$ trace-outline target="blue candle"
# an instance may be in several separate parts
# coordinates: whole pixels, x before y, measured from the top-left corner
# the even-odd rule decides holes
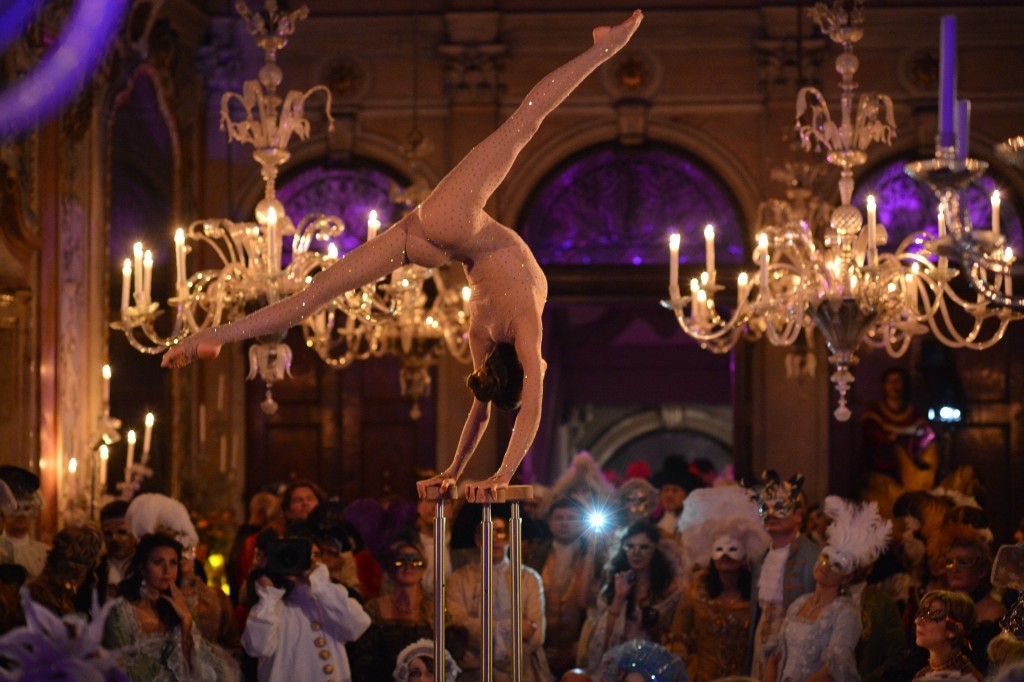
[[[955,132],[955,139],[956,159],[962,161],[969,157],[969,130],[970,126],[971,104],[969,100],[965,99],[958,99],[956,103]]]
[[[955,145],[955,129],[956,71],[956,17],[952,15],[944,15],[941,21],[940,44],[940,83],[939,106],[939,142],[942,147],[951,147]]]

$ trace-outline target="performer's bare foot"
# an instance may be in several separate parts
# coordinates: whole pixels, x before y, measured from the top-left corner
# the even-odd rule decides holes
[[[606,26],[601,26],[594,29],[593,33],[594,45],[604,46],[609,50],[616,52],[622,48],[629,40],[643,19],[643,13],[639,10],[635,10],[633,14],[624,22],[614,27]]]
[[[211,342],[204,342],[194,343],[190,339],[183,343],[170,347],[163,357],[161,363],[161,367],[178,369],[186,366],[197,359],[207,360],[217,358],[223,345]]]

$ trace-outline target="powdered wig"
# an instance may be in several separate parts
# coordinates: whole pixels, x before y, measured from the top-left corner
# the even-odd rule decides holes
[[[485,402],[493,402],[497,408],[508,411],[518,409],[521,403],[521,399],[524,374],[513,343],[498,343],[485,358],[481,367],[468,377],[467,384],[478,401]]]
[[[733,485],[697,489],[687,496],[677,528],[681,534],[687,564],[705,566],[709,564],[714,543],[719,537],[728,536],[740,543],[743,548],[747,563],[759,556],[768,545],[769,537],[763,526],[756,504],[742,487]]]
[[[138,539],[147,534],[160,533],[174,537],[184,547],[194,547],[198,545],[199,538],[186,507],[179,501],[162,494],[148,493],[139,495],[132,500],[125,515],[126,526],[129,532]]]

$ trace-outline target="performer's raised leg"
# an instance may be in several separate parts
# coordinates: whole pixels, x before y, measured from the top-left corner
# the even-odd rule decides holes
[[[594,46],[550,73],[534,86],[516,111],[496,130],[469,152],[456,167],[445,176],[422,205],[421,211],[425,232],[430,239],[445,246],[456,245],[481,227],[485,219],[483,212],[484,205],[506,176],[520,151],[533,136],[546,116],[571,94],[589,74],[623,48],[644,18],[638,9],[628,20],[614,27],[603,26],[593,30]]]

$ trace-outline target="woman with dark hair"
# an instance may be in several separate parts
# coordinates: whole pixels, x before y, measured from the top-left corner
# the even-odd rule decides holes
[[[365,609],[371,620],[370,626],[356,644],[359,654],[353,666],[354,679],[372,682],[386,679],[395,670],[398,654],[407,646],[421,639],[433,637],[433,599],[423,592],[421,584],[426,565],[424,555],[417,545],[410,541],[399,540],[392,543],[383,559],[382,564],[392,589],[366,603]]]
[[[668,630],[681,596],[676,569],[659,546],[661,535],[657,527],[645,520],[628,526],[621,534],[617,550],[606,566],[608,581],[601,590],[596,611],[591,614],[581,636],[581,650],[586,652],[585,666],[592,675],[600,669],[603,653],[624,642],[637,639],[659,643]]]
[[[915,620],[915,643],[929,652],[929,664],[916,673],[914,680],[943,671],[972,677],[980,681],[985,678],[970,662],[962,649],[968,645],[967,633],[974,627],[976,615],[973,601],[966,594],[941,590],[931,590],[921,599],[919,611]]]
[[[200,680],[204,681],[237,680],[240,676],[237,666],[225,652],[203,638],[180,588],[181,578],[182,545],[171,537],[158,533],[143,535],[130,562],[127,578],[119,584],[119,593],[125,600],[117,605],[110,614],[105,625],[104,648],[120,650],[121,666],[132,680],[143,681]]]
[[[769,541],[755,503],[739,485],[694,490],[687,499],[679,524],[688,566],[694,566],[697,570],[689,581],[664,644],[667,649],[684,660],[691,680],[702,682],[743,673],[750,625],[751,572],[750,562],[764,551]]]
[[[530,141],[544,119],[595,69],[623,48],[639,25],[643,15],[638,11],[616,27],[599,27],[593,31],[594,46],[540,80],[513,114],[442,179],[424,202],[383,233],[361,245],[315,277],[306,289],[235,322],[203,330],[167,352],[162,363],[165,367],[182,367],[198,357],[215,358],[223,344],[276,332],[297,324],[340,294],[375,281],[407,263],[436,268],[454,259],[463,264],[471,290],[469,345],[481,386],[489,389],[483,395],[497,397],[499,406],[516,404],[508,390],[490,388],[491,383],[501,384],[501,367],[513,375],[521,366],[523,406],[499,470],[485,481],[471,485],[467,497],[471,501],[494,500],[498,490],[507,486],[535,437],[540,419],[544,362],[541,355],[542,311],[547,295],[547,279],[525,242],[515,231],[500,224],[484,211],[484,206],[505,177],[522,148]],[[458,480],[484,432],[490,415],[490,403],[477,397],[472,404],[454,460],[441,475],[418,483],[421,498],[428,487],[439,486],[443,492]],[[495,351],[503,343],[509,347]]]

